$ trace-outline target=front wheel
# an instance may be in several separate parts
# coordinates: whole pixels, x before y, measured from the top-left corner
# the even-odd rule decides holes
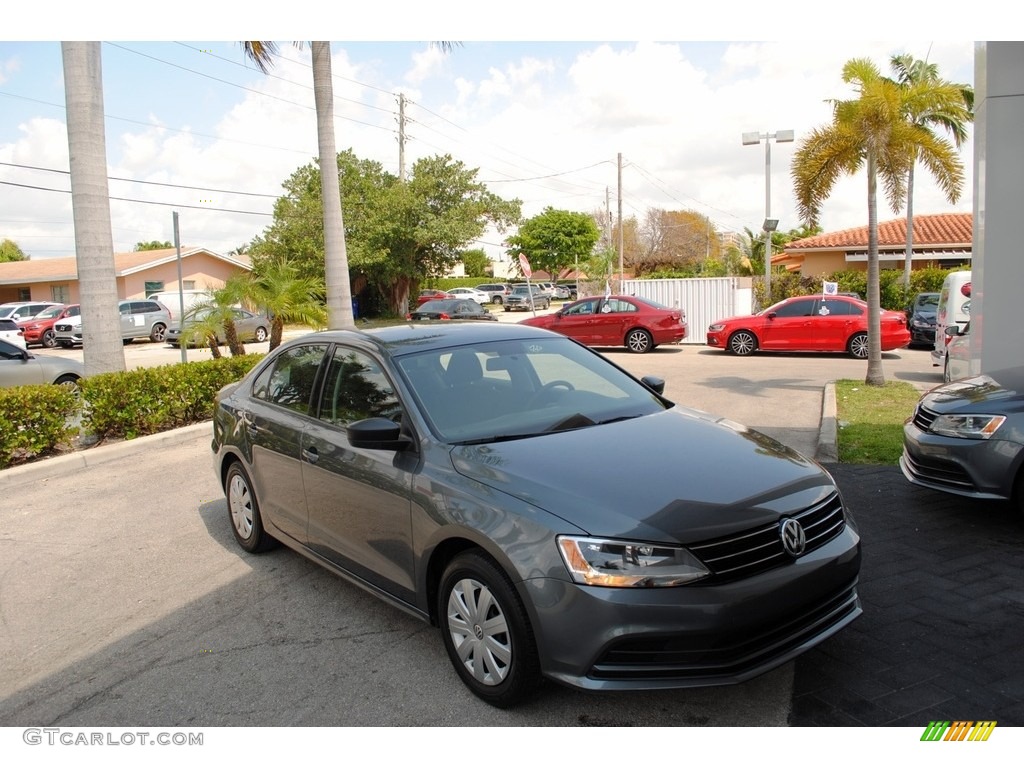
[[[249,477],[239,462],[235,461],[228,470],[224,485],[229,515],[235,537],[241,547],[248,552],[256,553],[272,549],[278,542],[264,531],[258,502]]]
[[[741,356],[751,355],[757,348],[757,339],[751,332],[743,330],[735,332],[730,338],[728,344],[729,351],[736,355]]]
[[[61,347],[65,349],[70,349],[74,347],[73,342],[64,340],[59,340],[58,342]]]
[[[444,570],[438,595],[438,615],[445,648],[458,675],[473,694],[492,706],[506,708],[513,706],[533,691],[540,681],[539,664],[534,636],[525,611],[509,579],[492,560],[478,549],[460,553]]]
[[[44,348],[53,348],[57,345],[55,336],[55,332],[51,329],[44,331],[41,337],[41,343]]]
[[[162,323],[156,323],[151,330],[150,339],[154,342],[163,342],[166,337],[167,326]]]
[[[649,332],[643,329],[633,329],[627,335],[625,339],[625,345],[632,353],[644,353],[648,352],[654,348],[653,340]]]
[[[866,333],[857,333],[849,340],[848,345],[849,354],[855,358],[864,359],[868,358],[868,337]]]

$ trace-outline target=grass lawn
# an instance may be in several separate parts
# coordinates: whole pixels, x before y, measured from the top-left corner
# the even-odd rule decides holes
[[[896,464],[902,452],[903,424],[912,414],[921,393],[909,383],[900,381],[889,381],[882,387],[868,386],[861,380],[843,379],[835,382],[838,429],[837,436],[838,460],[844,463],[875,464]]]

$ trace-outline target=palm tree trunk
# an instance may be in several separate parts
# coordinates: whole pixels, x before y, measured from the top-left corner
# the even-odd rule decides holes
[[[881,359],[880,326],[880,278],[878,244],[877,199],[877,163],[873,152],[869,150],[867,158],[868,192],[868,260],[867,283],[868,325],[868,361],[865,385],[883,386],[885,382]]]
[[[911,281],[912,265],[913,243],[913,200],[914,174],[915,162],[912,161],[908,173],[907,198],[906,235],[906,250],[903,282],[905,287],[909,288]]]
[[[351,292],[344,232],[333,115],[333,91],[330,43],[313,41],[311,47],[318,137],[319,159],[322,187],[325,253],[325,279],[329,329],[354,327]]]
[[[100,42],[61,42],[66,100],[66,112],[77,269],[83,330],[83,351],[86,376],[107,372],[122,371],[126,368],[121,333],[112,239],[106,159]]]

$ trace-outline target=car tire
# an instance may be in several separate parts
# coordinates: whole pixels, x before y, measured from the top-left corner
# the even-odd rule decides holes
[[[756,338],[752,332],[745,330],[741,330],[733,333],[730,337],[728,343],[728,348],[731,353],[738,356],[744,356],[752,354],[758,348],[758,343]]]
[[[625,338],[625,345],[632,353],[645,353],[651,351],[654,347],[653,340],[649,332],[641,328],[637,328],[628,332]]]
[[[73,342],[62,340],[58,340],[59,346],[65,349],[70,349],[74,346]]]
[[[150,340],[154,342],[162,342],[166,339],[167,326],[162,323],[157,323],[151,328]]]
[[[268,332],[265,328],[261,326],[256,329],[254,336],[256,342],[261,343],[267,340],[268,336]]]
[[[55,333],[52,329],[48,329],[41,334],[40,343],[45,348],[53,348],[57,346]]]
[[[850,338],[847,347],[849,354],[853,357],[859,359],[866,359],[869,353],[868,348],[868,334],[863,332],[856,334]]]
[[[66,385],[74,387],[78,387],[79,377],[72,374],[65,374],[58,377],[53,383],[56,385]]]
[[[236,540],[243,549],[252,553],[259,553],[273,548],[277,543],[264,529],[256,495],[248,475],[240,463],[236,461],[229,467],[224,483],[225,492],[229,517]]]
[[[480,550],[468,550],[455,557],[446,568],[440,582],[437,611],[445,648],[459,677],[474,695],[496,708],[511,707],[529,695],[540,683],[539,661],[534,635],[525,610],[509,578],[495,563]]]

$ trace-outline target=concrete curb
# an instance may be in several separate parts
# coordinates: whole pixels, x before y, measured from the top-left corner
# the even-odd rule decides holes
[[[8,482],[41,480],[57,475],[71,474],[79,470],[130,456],[138,451],[147,450],[158,450],[163,447],[173,446],[206,434],[212,438],[212,421],[207,421],[180,428],[124,441],[92,447],[66,454],[0,470],[0,487]]]
[[[835,381],[829,381],[824,385],[822,400],[822,408],[815,459],[822,463],[838,463],[837,431],[838,427],[835,388]]]

